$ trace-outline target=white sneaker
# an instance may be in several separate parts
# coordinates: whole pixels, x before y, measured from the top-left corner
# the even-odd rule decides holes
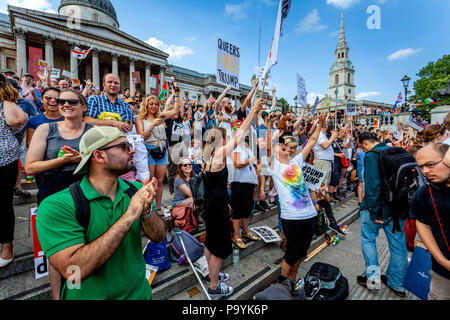
[[[2,268],[8,266],[14,259],[14,255],[13,258],[7,260],[0,258],[0,268]]]

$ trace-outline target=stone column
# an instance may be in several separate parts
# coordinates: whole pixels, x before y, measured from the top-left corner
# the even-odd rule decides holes
[[[92,81],[97,88],[100,88],[100,78],[99,61],[99,57],[100,50],[96,48],[94,48],[91,50],[92,56],[92,77],[93,77]]]
[[[133,94],[137,91],[135,91],[135,85],[133,81],[132,73],[135,72],[135,67],[136,59],[132,58],[129,58],[130,68],[129,76],[130,82],[130,91],[131,95],[135,95]]]
[[[8,68],[7,67],[7,59],[6,55],[1,51],[5,51],[0,48],[0,69]]]
[[[160,90],[158,91],[161,91],[164,85],[165,81],[165,76],[166,66],[164,65],[162,66],[160,66],[160,76],[159,74],[160,82]]]
[[[72,42],[69,42],[68,45],[69,45],[70,53],[70,71],[72,75],[73,78],[78,79],[78,60],[72,53],[72,52],[77,44]]]
[[[150,81],[151,73],[151,64],[150,62],[146,62],[145,66],[146,68],[145,73],[146,95],[150,95],[151,93],[151,85]]]
[[[45,59],[49,65],[54,66],[54,55],[53,44],[55,39],[49,35],[47,35],[43,37],[45,45]]]
[[[26,36],[26,31],[20,28],[18,28],[13,31],[15,31],[16,43],[16,64],[17,68],[16,72],[19,77],[24,74],[28,73],[27,60]]]
[[[111,55],[112,59],[112,73],[118,76],[119,76],[119,71],[118,60],[120,56],[120,55],[116,53],[112,53]]]

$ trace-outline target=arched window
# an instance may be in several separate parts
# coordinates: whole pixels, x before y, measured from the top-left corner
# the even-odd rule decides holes
[[[339,83],[339,76],[337,73],[335,76],[335,85],[338,85]]]
[[[340,59],[340,53],[338,53],[338,59]]]
[[[349,72],[348,77],[348,83],[351,83],[351,75]]]
[[[99,15],[97,14],[93,14],[93,21],[98,23],[99,21]]]

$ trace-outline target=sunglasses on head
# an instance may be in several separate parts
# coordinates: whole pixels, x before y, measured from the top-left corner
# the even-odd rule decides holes
[[[56,101],[59,106],[62,106],[66,104],[66,102],[71,106],[77,106],[79,102],[79,100],[77,99],[62,99],[56,98]]]
[[[124,142],[111,146],[97,149],[100,151],[105,151],[110,149],[115,148],[117,147],[123,149],[121,150],[129,152],[132,148],[132,145],[128,142]]]

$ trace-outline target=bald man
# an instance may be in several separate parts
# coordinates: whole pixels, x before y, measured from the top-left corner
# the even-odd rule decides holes
[[[416,157],[419,167],[424,175],[427,179],[428,183],[420,188],[415,194],[411,206],[411,214],[417,218],[416,224],[419,235],[425,245],[432,255],[432,270],[429,272],[432,278],[428,300],[450,300],[450,200],[450,155],[449,146],[445,144],[440,143],[438,144],[430,144],[419,150]]]

